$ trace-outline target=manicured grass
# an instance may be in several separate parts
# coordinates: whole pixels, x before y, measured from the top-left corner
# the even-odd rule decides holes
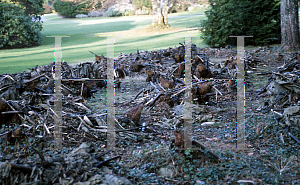
[[[105,37],[98,37],[98,35],[118,35],[115,39],[115,56],[119,53],[126,53],[135,52],[138,47],[141,50],[145,50],[164,49],[170,47],[179,46],[178,42],[183,42],[184,39],[176,35],[193,35],[193,42],[199,46],[205,47],[201,42],[197,28],[200,26],[200,20],[205,19],[205,16],[195,16],[200,14],[204,15],[204,10],[199,11],[185,12],[181,13],[169,14],[169,23],[173,29],[156,32],[145,29],[152,23],[152,16],[138,16],[116,17],[100,18],[68,19],[63,19],[54,14],[49,14],[45,15],[46,21],[43,22],[43,43],[41,46],[28,48],[0,50],[0,74],[20,72],[36,65],[44,65],[54,61],[54,39],[45,35],[70,35],[70,38],[62,38],[62,52],[63,60],[69,63],[76,63],[88,61],[94,61],[94,56],[89,51],[93,51],[94,53],[106,55],[106,49],[107,43]],[[191,28],[189,30],[184,28]],[[188,17],[188,15],[193,15]]]

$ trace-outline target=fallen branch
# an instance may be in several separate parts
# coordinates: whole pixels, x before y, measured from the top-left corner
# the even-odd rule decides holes
[[[299,145],[300,143],[300,142],[294,135],[289,132],[288,133]]]
[[[27,173],[31,173],[33,169],[33,168],[21,165],[11,163],[7,162],[6,161],[6,165],[11,169],[16,170],[20,170],[22,172]]]
[[[44,74],[37,76],[29,80],[23,82],[24,84],[29,83],[44,76],[46,75]]]
[[[108,162],[113,161],[111,160],[115,160],[122,157],[118,155],[119,156],[116,156],[107,160],[101,162],[94,166],[97,168],[99,168],[108,164]]]
[[[211,86],[222,96],[223,95],[215,86]]]
[[[93,112],[91,110],[87,108],[84,104],[80,103],[76,103],[74,104],[80,106],[88,112]]]
[[[166,91],[162,86],[160,83],[158,83],[159,87],[164,91]]]
[[[1,112],[2,115],[7,114],[13,114],[24,113],[21,111],[7,111],[5,112]]]
[[[152,101],[152,99],[145,104],[146,106],[149,105],[150,106],[155,103],[158,98],[164,93],[162,92],[160,92]]]
[[[192,145],[198,146],[199,147],[210,154],[211,155],[219,162],[223,162],[223,160],[222,160],[215,154],[206,148],[205,146],[198,142],[194,140],[192,141]]]
[[[150,85],[154,87],[156,91],[156,92],[160,92],[160,91],[150,80]]]
[[[8,104],[4,98],[2,98],[0,99],[6,103],[4,104],[7,104],[10,108],[12,111],[16,111],[9,103]],[[17,114],[24,122],[25,120],[20,114]]]
[[[135,100],[143,91],[144,93],[144,88],[140,90],[131,101]]]

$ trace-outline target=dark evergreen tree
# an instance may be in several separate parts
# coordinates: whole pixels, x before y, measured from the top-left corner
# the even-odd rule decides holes
[[[236,45],[236,38],[232,38],[228,36],[252,35],[254,38],[245,38],[245,45],[265,45],[275,41],[279,42],[280,38],[280,0],[258,0],[254,1],[248,0],[209,0],[211,7],[206,12],[207,20],[202,21],[202,27],[201,29],[204,42],[211,46],[215,46]]]
[[[53,6],[56,12],[57,12],[62,16],[66,17],[67,18],[74,18],[79,14],[88,14],[88,12],[92,10],[93,3],[92,5],[91,2],[87,0],[85,1],[81,1],[79,2],[55,0]]]

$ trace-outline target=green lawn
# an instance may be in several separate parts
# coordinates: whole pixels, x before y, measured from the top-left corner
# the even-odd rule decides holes
[[[149,32],[144,30],[152,21],[152,16],[136,16],[118,17],[100,18],[70,19],[63,19],[54,14],[49,14],[45,15],[46,21],[43,22],[43,45],[36,47],[17,49],[10,49],[0,50],[0,74],[20,72],[36,65],[44,65],[54,61],[54,38],[45,37],[48,35],[70,35],[70,37],[62,39],[63,60],[69,63],[76,63],[88,61],[94,61],[94,56],[88,52],[90,50],[98,54],[102,54],[106,55],[106,47],[107,43],[105,37],[98,37],[98,35],[118,35],[115,39],[115,56],[119,53],[128,53],[136,51],[136,49],[143,50],[163,49],[169,47],[173,47],[184,40],[177,35],[200,35],[197,29],[200,25],[200,20],[205,19],[205,16],[196,16],[199,15],[204,15],[204,10],[197,11],[169,14],[169,23],[173,29],[172,32],[162,33],[164,32]],[[199,46],[205,47],[201,43],[200,36],[195,36],[192,41]],[[179,28],[190,28],[190,30],[185,30]]]

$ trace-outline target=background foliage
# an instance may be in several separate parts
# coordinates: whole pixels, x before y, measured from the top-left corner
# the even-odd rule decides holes
[[[0,7],[1,12],[0,17],[0,48],[14,48],[19,47],[39,45],[42,43],[42,39],[40,31],[42,30],[42,26],[39,21],[33,22],[30,15],[34,17],[38,20],[41,20],[39,15],[43,15],[43,8],[41,0],[36,0],[36,5],[34,2],[35,0],[30,0],[26,3],[22,2],[12,2],[4,0],[1,0]]]
[[[43,4],[44,11],[44,15],[45,14],[53,13],[53,9],[54,10],[52,6],[51,8],[51,6],[47,4]]]
[[[211,8],[205,12],[207,17],[207,20],[202,21],[202,28],[203,38],[206,43],[211,46],[215,46],[236,45],[236,38],[231,38],[228,36],[233,35],[237,36],[242,35],[253,35],[253,38],[245,38],[245,45],[265,45],[275,40],[280,41],[280,0],[259,0],[255,1],[245,0],[209,0]]]
[[[134,5],[136,9],[142,9],[143,6],[147,8],[152,8],[152,4],[151,0],[132,0],[132,4]]]
[[[21,5],[23,7],[25,7],[25,14],[30,16],[34,16],[43,15],[43,6],[44,0],[12,0],[11,2],[17,3]],[[10,0],[6,0],[8,1]]]

